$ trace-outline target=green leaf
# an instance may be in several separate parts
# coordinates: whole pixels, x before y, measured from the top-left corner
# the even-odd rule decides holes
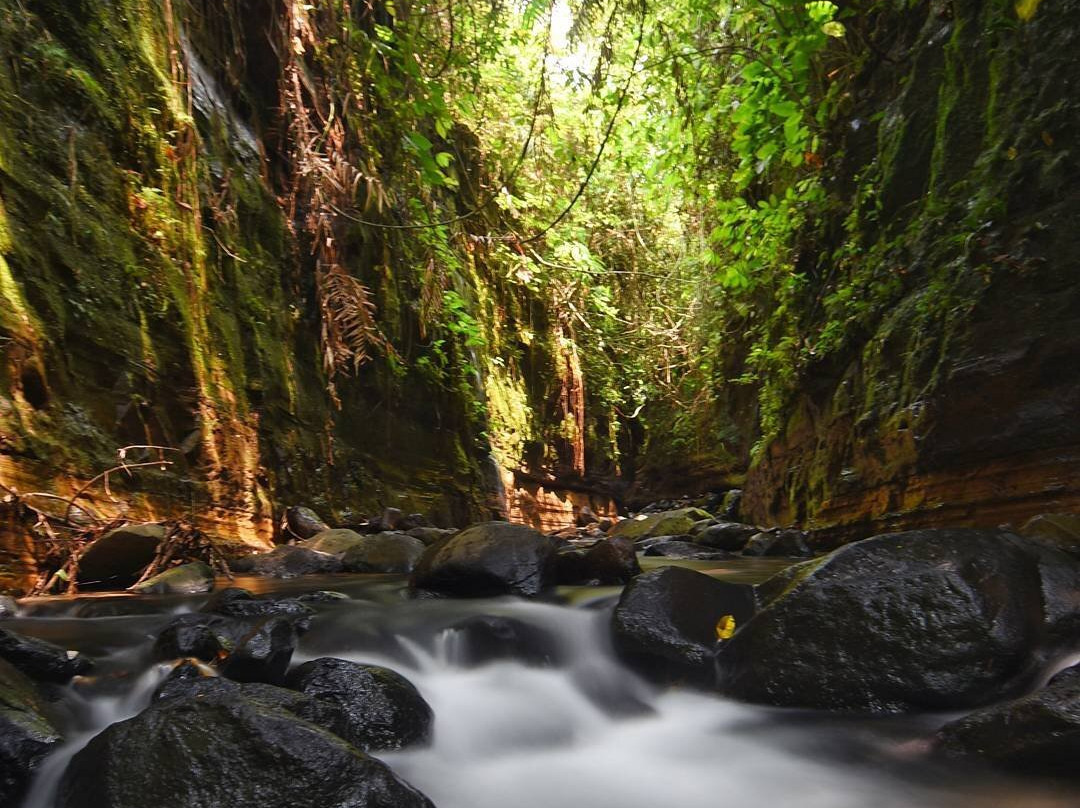
[[[825,23],[821,27],[823,32],[827,35],[834,38],[844,38],[846,35],[846,31],[845,26],[841,22],[833,20]]]
[[[435,161],[439,167],[444,168],[449,167],[453,159],[451,154],[447,152],[440,152],[435,155]]]

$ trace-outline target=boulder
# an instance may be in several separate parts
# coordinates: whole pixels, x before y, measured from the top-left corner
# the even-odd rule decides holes
[[[935,749],[945,756],[954,759],[980,760],[996,768],[1020,774],[1060,777],[1080,781],[1080,664],[1065,670],[1054,677],[1044,689],[1017,699],[988,707],[945,725],[935,737]]]
[[[431,522],[423,515],[419,513],[412,513],[402,517],[396,529],[403,532],[407,532],[414,529],[432,527]]]
[[[248,597],[237,594],[227,599],[209,601],[200,611],[240,619],[256,619],[268,617],[286,617],[294,620],[298,630],[302,633],[308,629],[311,616],[315,615],[315,610],[297,598],[288,598],[276,599],[258,598],[243,590],[238,590]]]
[[[682,508],[676,510],[662,511],[621,521],[611,529],[612,536],[621,536],[632,541],[655,536],[688,534],[695,523],[712,517],[709,513],[699,508]]]
[[[203,808],[434,808],[428,799],[394,775],[384,764],[361,753],[341,738],[282,709],[227,692],[161,699],[137,717],[109,726],[72,759],[59,784],[56,808],[137,808],[172,805]]]
[[[713,651],[717,638],[717,625],[723,617],[732,616],[736,627],[751,619],[756,607],[754,587],[719,581],[696,571],[680,567],[664,567],[635,577],[624,590],[612,615],[613,638],[616,649],[627,662],[650,676],[671,680],[686,680],[700,684],[711,684],[713,680]]]
[[[220,665],[222,675],[239,682],[260,682],[275,684],[283,682],[297,643],[297,631],[292,621],[283,617],[271,617],[260,622],[236,642],[235,646]]]
[[[147,566],[154,560],[159,546],[166,536],[166,527],[157,524],[127,525],[110,531],[89,545],[79,561],[78,580],[81,588],[107,588],[120,589],[128,587],[136,581]]]
[[[279,578],[291,578],[311,574],[337,573],[342,569],[340,560],[332,555],[297,546],[280,546],[268,553],[249,555],[233,561],[230,565],[234,572],[249,573]]]
[[[61,743],[62,738],[44,713],[44,708],[32,682],[7,662],[0,658],[0,805],[9,806],[17,805],[35,769],[45,756]]]
[[[725,519],[733,521],[738,520],[740,516],[741,505],[743,497],[743,491],[740,489],[733,489],[725,492],[721,505],[720,515]]]
[[[288,687],[312,697],[338,706],[347,715],[348,727],[342,736],[358,748],[367,751],[400,749],[413,744],[426,742],[430,738],[433,716],[431,708],[412,684],[401,675],[387,668],[331,658],[320,658],[300,665],[289,673],[286,683]]]
[[[367,526],[367,532],[372,533],[395,531],[399,529],[405,519],[402,511],[397,508],[389,507],[384,509],[383,513],[378,517],[370,521]]]
[[[806,541],[806,534],[801,531],[791,529],[763,531],[752,536],[742,550],[742,555],[750,557],[762,557],[760,556],[807,558],[813,556],[813,552],[809,547]]]
[[[663,557],[687,560],[700,560],[711,561],[731,559],[734,555],[728,552],[704,546],[697,543],[674,540],[655,544],[647,548],[643,554],[647,557]]]
[[[346,572],[359,573],[411,573],[427,546],[420,540],[402,533],[385,532],[365,537],[358,543],[347,549],[342,558],[343,567]]]
[[[1020,530],[1020,534],[1034,542],[1056,548],[1075,556],[1080,556],[1080,514],[1040,514],[1027,521]]]
[[[293,506],[286,509],[285,514],[285,527],[288,533],[294,537],[301,540],[309,539],[319,533],[328,530],[329,526],[310,508],[299,506]]]
[[[410,584],[415,588],[453,596],[480,597],[510,594],[533,598],[555,582],[555,542],[527,526],[500,522],[490,522],[472,526],[427,548],[413,572]]]
[[[417,539],[424,543],[425,546],[429,546],[440,540],[456,533],[458,531],[451,529],[444,529],[432,527],[421,526],[408,530],[407,535]]]
[[[158,636],[152,650],[153,658],[159,660],[193,658],[205,661],[214,661],[229,653],[235,646],[237,642],[249,633],[251,627],[248,622],[215,614],[188,613],[177,616]]]
[[[348,550],[364,541],[366,537],[350,529],[328,529],[317,534],[301,545],[306,548],[317,552],[326,553],[341,558]]]
[[[570,585],[576,584],[611,585],[625,584],[641,571],[637,558],[634,544],[627,539],[618,537],[599,541],[587,550],[572,550],[560,552],[557,557],[557,577],[560,584]]]
[[[93,661],[75,651],[70,651],[42,640],[21,635],[5,629],[0,629],[0,659],[5,660],[25,675],[35,680],[62,684],[68,682],[75,676],[87,673],[93,666]]]
[[[175,567],[148,579],[142,583],[132,587],[132,590],[144,594],[200,594],[212,591],[215,585],[215,576],[213,570],[204,562],[193,562]]]
[[[972,708],[1015,695],[1032,684],[1046,656],[1063,652],[1068,643],[1076,644],[1080,568],[1065,555],[1043,550],[1007,532],[978,530],[921,530],[878,536],[843,547],[822,558],[795,565],[758,587],[764,607],[719,649],[717,657],[720,691],[738,698],[768,704],[847,711],[892,712]]]
[[[534,666],[550,666],[558,660],[558,646],[553,637],[541,628],[511,617],[488,615],[477,615],[454,623],[447,630],[450,636],[452,662],[456,664],[471,667],[498,661],[511,660]]]
[[[694,541],[705,546],[732,552],[743,550],[750,538],[759,532],[758,528],[740,523],[728,522],[719,522],[704,529],[694,536]]]

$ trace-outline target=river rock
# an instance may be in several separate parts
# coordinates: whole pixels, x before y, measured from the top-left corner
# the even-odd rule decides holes
[[[1017,699],[988,707],[945,725],[936,736],[935,748],[949,758],[981,760],[997,768],[1023,774],[1059,777],[1080,781],[1080,665],[1073,666],[1054,677],[1044,689]]]
[[[431,522],[423,515],[419,513],[410,513],[401,518],[396,530],[407,533],[414,529],[432,527]]]
[[[551,539],[526,526],[501,522],[490,522],[472,526],[427,548],[417,565],[410,583],[415,588],[452,596],[481,597],[510,594],[533,598],[544,589],[555,584],[556,545]]]
[[[175,567],[148,579],[132,589],[143,594],[200,594],[212,591],[215,585],[215,576],[213,570],[204,562],[193,562]]]
[[[741,551],[746,545],[750,538],[759,532],[758,528],[740,523],[728,522],[719,522],[704,529],[695,535],[693,540],[701,545],[731,552]]]
[[[696,560],[713,561],[730,559],[735,556],[731,553],[692,542],[674,540],[656,544],[647,548],[643,554],[647,557],[662,557],[685,560]]]
[[[387,668],[331,658],[320,658],[300,665],[290,672],[286,681],[287,686],[311,697],[337,705],[347,715],[348,727],[343,736],[358,748],[367,751],[400,749],[413,744],[426,742],[430,738],[433,716],[431,708],[412,684],[403,676]]]
[[[301,545],[306,548],[317,552],[326,553],[341,558],[348,550],[364,541],[366,537],[355,531],[348,529],[329,529],[319,533]]]
[[[88,546],[79,561],[78,580],[81,587],[122,589],[134,583],[146,567],[154,560],[159,546],[166,536],[166,528],[158,524],[126,525],[107,533]]]
[[[297,546],[280,546],[268,553],[248,555],[230,563],[234,572],[249,573],[279,578],[291,578],[303,575],[337,573],[342,569],[340,560],[332,555]]]
[[[63,684],[69,681],[75,676],[84,674],[93,668],[93,661],[75,651],[70,651],[42,640],[22,635],[0,628],[0,659],[5,660],[25,675],[38,681]]]
[[[420,540],[402,533],[384,532],[362,538],[361,542],[354,545],[345,552],[342,559],[343,567],[346,572],[359,573],[411,573],[427,546]]]
[[[722,500],[721,505],[720,515],[727,520],[735,521],[739,519],[743,494],[742,489],[732,489],[725,493]]]
[[[251,627],[248,622],[215,614],[187,613],[178,616],[158,634],[152,652],[153,658],[159,660],[193,658],[205,661],[214,661],[228,653],[234,648],[237,642],[249,633]]]
[[[246,634],[238,640],[220,666],[222,675],[239,682],[260,682],[275,684],[283,682],[297,643],[297,632],[292,620],[282,617],[272,617],[260,622]]]
[[[675,510],[663,511],[621,521],[611,529],[612,536],[621,536],[632,541],[655,536],[688,534],[695,523],[701,520],[711,518],[711,514],[699,508],[683,508]]]
[[[555,663],[559,656],[557,643],[549,633],[538,627],[514,618],[492,615],[478,615],[456,622],[446,630],[452,634],[452,658],[455,663],[467,667],[477,666],[503,660],[512,660],[534,666],[549,666]]]
[[[617,585],[624,584],[641,572],[637,558],[634,544],[627,539],[618,537],[599,541],[587,550],[579,550],[573,549],[559,552],[557,559],[557,576],[559,584],[570,585],[578,584],[605,585]]]
[[[752,536],[742,550],[742,555],[750,557],[759,557],[763,556],[805,558],[813,556],[813,552],[806,542],[806,535],[801,531],[789,529],[779,530],[762,531]]]
[[[1080,556],[1080,514],[1040,514],[1027,521],[1020,530],[1020,534],[1034,542],[1050,546],[1066,552],[1074,556]]]
[[[326,531],[329,527],[316,512],[309,508],[301,506],[293,506],[286,509],[285,514],[285,527],[290,534],[298,539],[303,540],[309,539],[321,532]]]
[[[711,684],[713,680],[713,651],[717,638],[717,623],[725,616],[732,615],[737,626],[749,621],[755,610],[755,594],[752,586],[718,581],[704,574],[683,567],[665,567],[638,576],[625,588],[612,615],[613,638],[616,649],[631,665],[656,678],[686,680],[700,684]]]
[[[363,754],[341,738],[282,709],[227,692],[161,699],[137,717],[107,727],[73,758],[60,782],[56,808],[142,808],[171,805],[199,808],[434,808],[429,800],[401,780],[381,762]]]
[[[1069,642],[1076,646],[1080,568],[1065,555],[1040,549],[1009,533],[979,530],[922,530],[876,537],[842,547],[827,556],[788,568],[758,588],[766,607],[720,647],[717,659],[721,692],[746,700],[777,705],[848,711],[891,712],[971,708],[1012,696],[1032,684],[1045,654],[1061,653]]]
[[[422,526],[408,530],[407,535],[417,539],[424,543],[425,546],[429,546],[439,540],[455,534],[457,531],[453,529],[443,529],[435,527],[428,527]]]
[[[315,614],[315,610],[297,598],[285,598],[277,599],[256,597],[245,589],[230,588],[220,593],[222,597],[211,598],[200,611],[240,619],[256,619],[268,617],[285,617],[293,619],[297,629],[301,634],[308,629],[311,617]]]
[[[31,681],[7,662],[0,658],[0,805],[9,806],[17,805],[36,767],[46,755],[62,742],[62,738],[45,715],[42,703]]]

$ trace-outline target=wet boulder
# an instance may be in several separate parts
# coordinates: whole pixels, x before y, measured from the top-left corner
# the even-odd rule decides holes
[[[250,623],[216,614],[188,613],[178,616],[164,628],[155,641],[152,652],[153,658],[159,660],[193,658],[205,661],[214,661],[229,653],[240,639],[250,631]]]
[[[238,640],[220,665],[222,675],[239,682],[258,682],[277,684],[283,682],[298,641],[296,627],[290,619],[282,617],[272,617],[259,622]]]
[[[653,677],[668,680],[684,680],[699,684],[711,684],[713,680],[713,651],[717,638],[717,625],[729,616],[737,627],[750,619],[756,608],[754,588],[750,586],[719,581],[696,571],[680,567],[664,567],[636,577],[624,590],[612,615],[613,641],[618,652],[632,666]]]
[[[45,757],[61,743],[62,739],[45,714],[42,703],[31,681],[8,663],[0,658],[0,805],[16,805],[24,792],[35,769]]]
[[[131,589],[142,594],[200,594],[212,591],[215,585],[215,576],[213,570],[204,562],[193,562],[175,567],[150,578]]]
[[[632,541],[655,536],[688,534],[696,522],[711,518],[711,514],[699,508],[681,508],[674,510],[670,510],[647,514],[642,514],[634,518],[621,521],[611,529],[612,536],[621,536]]]
[[[720,647],[717,657],[720,692],[753,702],[844,711],[887,712],[957,709],[980,706],[1015,695],[1031,684],[1045,658],[1076,645],[1080,567],[1064,555],[1044,550],[1008,533],[982,530],[922,530],[879,536],[845,546],[824,557],[793,566],[758,587],[765,607]]]
[[[433,721],[433,711],[410,681],[396,672],[380,666],[366,665],[334,658],[320,658],[300,665],[290,672],[285,683],[288,687],[309,696],[335,705],[344,711],[349,724],[342,737],[363,751],[393,750],[428,741]]]
[[[555,584],[556,546],[553,540],[526,526],[500,522],[490,522],[472,526],[427,548],[413,572],[410,584],[415,588],[446,595],[465,597],[480,597],[504,595],[535,597],[544,589]]]
[[[88,546],[79,561],[78,580],[82,588],[101,588],[122,589],[134,583],[155,558],[159,546],[166,536],[166,528],[158,524],[143,524],[120,527],[105,534]]]
[[[402,533],[385,532],[361,538],[360,542],[347,549],[342,558],[343,567],[346,572],[359,573],[411,573],[427,546],[420,540]]]
[[[947,758],[982,761],[993,767],[1019,774],[1050,776],[1080,780],[1080,666],[1073,666],[1054,677],[1044,689],[1017,699],[988,707],[945,725],[935,737],[935,749]]]
[[[704,546],[731,552],[741,551],[746,545],[750,538],[759,532],[758,528],[740,523],[728,522],[719,522],[705,528],[694,535],[694,541]]]
[[[742,551],[743,556],[754,557],[760,557],[764,556],[779,557],[807,558],[814,555],[806,540],[806,534],[799,530],[785,529],[758,532],[749,539]]]
[[[641,572],[633,543],[624,538],[615,537],[599,541],[586,550],[573,549],[560,552],[557,557],[557,579],[560,584],[568,585],[581,584],[604,585],[617,585],[624,584]]]
[[[301,506],[293,506],[286,509],[284,519],[286,531],[294,537],[301,540],[309,539],[321,532],[326,531],[329,527],[316,512],[309,508]]]
[[[75,676],[87,673],[93,666],[93,661],[75,651],[70,651],[42,640],[26,636],[0,628],[0,658],[6,661],[26,676],[38,681],[62,684],[67,682]]]
[[[238,619],[257,619],[269,617],[286,617],[294,620],[298,631],[302,633],[309,627],[311,617],[315,614],[315,610],[297,598],[259,598],[246,590],[235,588],[229,588],[208,601],[200,610],[204,613],[215,614]]]
[[[348,529],[328,529],[317,534],[301,545],[307,549],[332,555],[340,558],[351,548],[365,541],[365,536],[355,531]]]
[[[410,808],[434,808],[428,799],[396,776],[385,764],[360,752],[338,736],[283,709],[228,692],[160,699],[137,717],[109,726],[72,759],[59,784],[56,808],[145,808],[149,806],[181,805],[190,808]],[[134,765],[139,760],[153,765]]]
[[[558,646],[554,638],[545,630],[521,620],[503,616],[489,615],[477,615],[459,621],[448,627],[452,661],[467,668],[504,660],[512,660],[534,666],[550,666],[558,660]]]
[[[704,546],[695,542],[689,542],[675,540],[655,544],[647,548],[643,554],[647,557],[662,557],[685,560],[695,560],[714,561],[734,558],[733,554],[726,551]]]
[[[297,546],[280,546],[268,553],[254,554],[237,559],[230,564],[233,571],[286,579],[304,575],[336,573],[342,570],[340,559],[332,555]]]

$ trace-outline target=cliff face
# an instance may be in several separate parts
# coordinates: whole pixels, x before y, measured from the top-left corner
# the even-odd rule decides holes
[[[267,546],[282,505],[303,501],[332,518],[375,513],[387,505],[424,513],[443,525],[509,512],[515,492],[501,490],[499,465],[519,466],[530,440],[541,440],[540,455],[581,461],[581,440],[544,440],[584,393],[567,394],[556,327],[533,297],[500,281],[483,235],[494,219],[477,216],[451,234],[370,227],[334,215],[340,202],[358,205],[368,217],[392,224],[415,204],[446,215],[474,206],[485,177],[475,140],[460,127],[434,133],[429,119],[399,120],[373,80],[353,88],[351,62],[375,46],[374,26],[394,23],[385,6],[324,4],[317,8],[276,0],[0,1],[0,407],[0,480],[8,491],[8,523],[0,543],[0,589],[25,587],[34,554],[33,514],[14,502],[54,508],[96,474],[118,464],[117,449],[138,444],[168,448],[128,450],[129,464],[164,460],[173,465],[110,475],[106,492],[100,480],[79,503],[106,517],[122,513],[145,519],[185,516],[225,539]],[[403,135],[418,128],[451,144],[461,160],[457,187],[424,197],[402,149]],[[389,60],[375,59],[380,81],[405,98]],[[572,520],[574,506],[563,498],[554,520]]]
[[[1080,509],[1080,274],[1077,263],[1080,252],[1080,151],[1080,61],[1080,3],[923,2],[900,12],[879,11],[865,23],[872,50],[839,128],[845,165],[833,182],[833,194],[856,204],[843,212],[859,234],[858,255],[829,263],[826,274],[863,273],[853,339],[840,351],[811,369],[789,404],[787,425],[750,471],[745,504],[754,520],[819,528],[825,542],[856,538],[884,529],[921,525],[988,525],[1021,521],[1038,512]]]

